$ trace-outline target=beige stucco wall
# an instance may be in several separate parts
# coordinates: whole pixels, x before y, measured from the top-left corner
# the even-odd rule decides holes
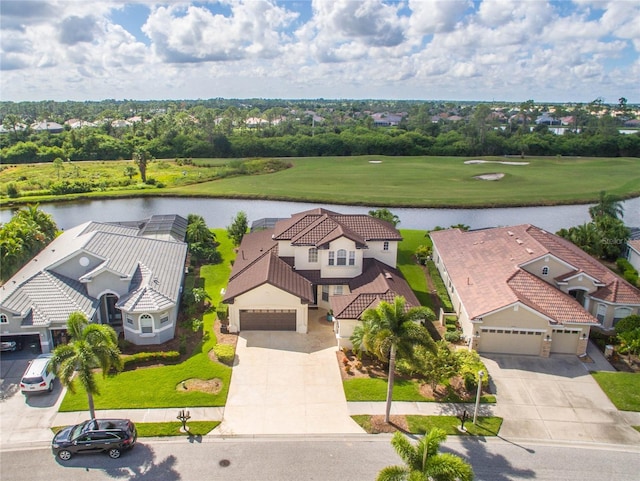
[[[337,321],[336,336],[339,348],[343,348],[352,349],[352,344],[350,338],[355,328],[360,321],[353,319],[342,319]]]
[[[482,322],[477,324],[483,327],[516,328],[525,329],[550,331],[549,323],[546,318],[535,312],[526,308],[518,303],[496,312],[484,316]]]
[[[261,309],[270,310],[277,309],[296,310],[297,327],[295,332],[306,333],[308,329],[308,305],[303,303],[299,298],[276,287],[269,284],[264,284],[248,292],[236,297],[233,304],[229,304],[229,332],[239,332],[240,325],[239,320],[239,312],[243,309]]]
[[[572,267],[551,255],[545,255],[536,260],[521,266],[522,269],[555,286],[555,278],[573,270]],[[545,277],[542,272],[544,267],[549,267],[549,272]]]
[[[384,241],[369,241],[367,243],[369,248],[364,250],[364,258],[374,258],[392,267],[396,268],[398,244],[396,241],[389,241],[389,248],[386,252],[384,249]]]
[[[319,250],[321,277],[326,278],[330,277],[335,278],[351,278],[356,277],[362,273],[362,250],[356,248],[355,243],[343,237],[331,242],[328,250]],[[332,266],[328,265],[329,251],[335,251],[335,260],[337,263],[337,251],[341,249],[347,250],[347,265],[342,266],[334,265]],[[349,266],[348,264],[350,251],[355,251],[355,266]]]

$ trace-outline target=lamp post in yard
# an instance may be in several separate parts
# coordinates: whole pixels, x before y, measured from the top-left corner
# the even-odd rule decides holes
[[[477,417],[479,408],[482,386],[482,381],[485,373],[482,369],[478,373],[479,378],[478,383],[476,399],[473,420],[473,424],[476,425],[477,423]]]

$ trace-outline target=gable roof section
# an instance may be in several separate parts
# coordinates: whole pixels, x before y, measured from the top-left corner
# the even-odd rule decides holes
[[[582,308],[582,306],[572,297],[556,289],[547,283],[526,271],[519,269],[507,282],[508,285],[522,303],[561,324],[572,323],[597,324],[597,320]]]
[[[232,302],[236,297],[265,284],[269,284],[298,297],[304,302],[313,302],[314,296],[311,282],[293,270],[290,265],[279,258],[275,250],[268,250],[252,262],[248,264],[242,269],[232,273],[223,302]]]
[[[3,302],[2,307],[25,317],[22,326],[47,326],[54,323],[64,324],[72,312],[79,311],[84,313],[90,320],[93,316],[98,304],[97,300],[90,298],[87,293],[86,286],[77,281],[52,272],[43,271],[36,274],[24,283]]]
[[[322,209],[316,209],[293,215],[290,219],[280,221],[276,224],[273,234],[273,239],[278,241],[283,240],[290,240],[293,245],[305,245],[321,247],[325,246],[331,241],[343,236],[352,240],[360,247],[366,247],[366,242],[373,240],[402,240],[400,233],[391,224],[367,215],[345,215]]]
[[[405,309],[421,306],[419,301],[400,272],[374,259],[366,259],[363,274],[349,281],[351,293],[347,295],[337,296],[332,296],[330,300],[335,318],[352,319],[359,319],[365,310],[376,305],[383,300],[391,303],[398,295],[406,299]]]
[[[598,280],[603,287],[590,295],[611,303],[628,304],[640,304],[640,291],[625,280],[616,275],[595,259],[570,242],[560,237],[533,226],[528,226],[527,233],[552,254],[564,260],[589,276]]]

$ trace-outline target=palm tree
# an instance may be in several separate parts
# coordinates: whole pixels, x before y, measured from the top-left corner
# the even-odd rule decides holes
[[[381,300],[377,307],[366,309],[362,315],[362,321],[354,330],[351,340],[355,352],[367,352],[375,356],[381,361],[389,364],[385,422],[389,423],[393,389],[396,354],[409,359],[412,355],[414,346],[422,345],[431,350],[435,349],[435,345],[426,328],[417,322],[422,319],[431,321],[436,317],[428,307],[415,307],[407,310],[405,297],[398,296],[394,298],[393,304]]]
[[[188,219],[188,223],[186,231],[186,239],[189,244],[196,243],[205,243],[213,241],[214,236],[209,229],[203,217],[196,214],[189,214]]]
[[[438,453],[440,444],[446,440],[446,433],[441,429],[435,428],[430,431],[414,446],[402,433],[396,432],[393,437],[391,443],[394,448],[405,464],[404,466],[389,466],[382,469],[377,476],[377,481],[471,481],[474,477],[472,467],[460,457],[450,453]]]
[[[621,200],[619,197],[612,194],[607,194],[606,191],[600,191],[598,202],[597,204],[589,208],[589,214],[594,221],[598,218],[606,216],[612,217],[620,220],[624,214],[624,209],[622,205]]]
[[[94,369],[99,367],[102,371],[103,377],[113,368],[120,372],[123,366],[117,342],[117,336],[113,328],[107,325],[89,323],[85,315],[80,312],[73,312],[67,320],[67,331],[70,337],[70,343],[59,345],[54,349],[51,364],[51,368],[57,375],[61,382],[70,392],[75,393],[73,379],[77,373],[79,381],[86,391],[91,419],[95,419],[95,410],[93,396],[99,392],[94,375]]]

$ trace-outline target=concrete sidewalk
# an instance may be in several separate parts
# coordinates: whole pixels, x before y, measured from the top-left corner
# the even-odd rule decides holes
[[[161,409],[134,409],[112,410],[96,410],[96,418],[122,418],[129,419],[136,423],[165,422],[178,422],[177,418],[180,408]],[[191,408],[185,408],[191,416],[189,421],[222,421],[224,411],[224,407],[193,407]],[[89,415],[88,411],[77,411],[75,412],[58,412],[54,417],[52,426],[61,426],[77,424],[88,419]]]

